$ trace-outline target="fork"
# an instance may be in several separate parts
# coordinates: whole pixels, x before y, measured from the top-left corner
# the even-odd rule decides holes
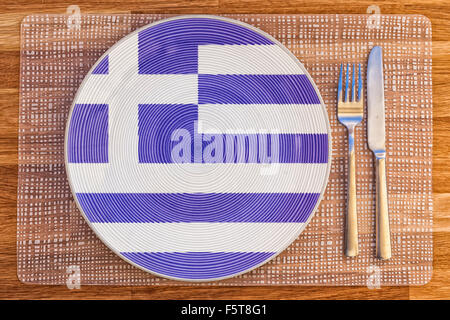
[[[355,146],[355,134],[354,136],[355,127],[362,121],[363,111],[363,102],[361,69],[361,65],[358,64],[359,69],[358,74],[358,94],[356,99],[355,92],[355,64],[353,64],[352,80],[351,85],[351,97],[350,99],[349,76],[349,67],[348,63],[345,80],[345,88],[342,87],[343,65],[341,63],[340,68],[338,91],[338,102],[337,106],[338,116],[338,120],[347,128],[348,134],[349,158],[347,211],[345,227],[345,254],[349,257],[353,257],[358,255],[358,237],[357,216],[356,193],[356,169]]]

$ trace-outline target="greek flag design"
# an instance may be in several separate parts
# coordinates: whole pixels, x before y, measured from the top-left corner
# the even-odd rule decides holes
[[[168,278],[192,281],[207,281],[226,278],[251,270],[276,256],[296,238],[309,220],[325,188],[329,170],[329,127],[325,108],[317,91],[303,67],[291,53],[273,38],[244,23],[218,17],[192,16],[164,20],[140,29],[118,42],[100,59],[83,81],[73,103],[66,133],[66,156],[68,176],[77,204],[92,228],[107,245],[124,259],[145,270]]]

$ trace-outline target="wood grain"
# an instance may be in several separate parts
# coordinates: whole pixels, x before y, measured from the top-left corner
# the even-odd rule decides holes
[[[0,291],[0,298],[13,299],[96,299],[100,298],[119,299],[409,299],[450,299],[450,184],[449,155],[450,94],[450,2],[446,0],[414,0],[376,1],[383,14],[422,14],[430,18],[433,28],[433,75],[434,125],[433,178],[434,218],[434,271],[432,280],[427,285],[419,287],[386,287],[376,290],[359,287],[223,287],[204,288],[182,287],[83,287],[79,290],[69,290],[65,287],[24,285],[18,280],[16,274],[16,217],[18,108],[20,23],[26,15],[34,13],[64,13],[67,7],[74,3],[65,1],[7,0],[0,4],[0,82],[0,171],[2,190],[0,194]],[[157,0],[149,1],[135,0],[124,2],[116,0],[99,1],[77,0],[83,13],[278,13],[351,13],[358,14],[365,13],[368,6],[373,5],[375,1],[295,0],[195,0],[191,1],[173,0]]]

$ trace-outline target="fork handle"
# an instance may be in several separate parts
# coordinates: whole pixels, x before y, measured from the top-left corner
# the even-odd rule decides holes
[[[376,246],[377,254],[378,258],[385,260],[391,258],[391,252],[390,229],[389,223],[388,200],[386,177],[385,162],[385,157],[377,157],[376,162],[376,231]]]
[[[357,216],[356,193],[356,163],[354,141],[354,132],[352,127],[349,131],[349,155],[348,188],[348,201],[347,205],[346,228],[346,243],[345,254],[349,257],[353,257],[358,255],[358,235]]]

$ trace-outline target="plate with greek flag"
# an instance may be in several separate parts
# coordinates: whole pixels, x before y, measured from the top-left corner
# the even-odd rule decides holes
[[[325,106],[315,84],[304,67],[290,51],[270,35],[250,25],[229,18],[201,15],[172,17],[146,26],[128,35],[111,47],[95,64],[82,82],[72,104],[66,130],[65,151],[67,174],[76,203],[91,228],[105,244],[126,261],[148,272],[167,278],[186,281],[209,281],[229,278],[252,270],[276,257],[298,237],[312,217],[325,191],[330,169],[330,128]]]

